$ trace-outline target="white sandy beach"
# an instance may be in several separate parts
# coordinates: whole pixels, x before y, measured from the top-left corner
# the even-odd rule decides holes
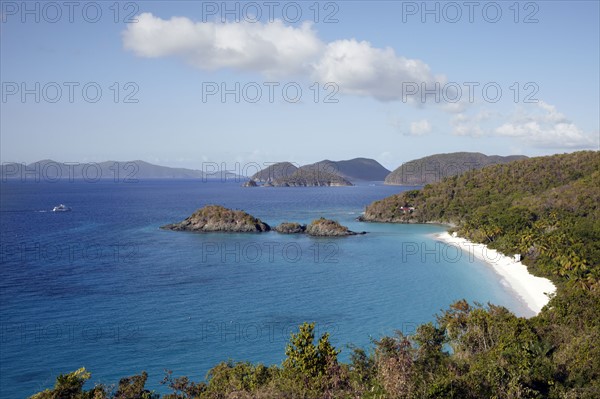
[[[463,256],[468,253],[469,259],[477,258],[486,262],[501,276],[531,310],[537,315],[541,310],[549,301],[548,295],[555,293],[556,289],[555,285],[548,279],[534,276],[528,272],[527,267],[520,262],[516,262],[513,258],[500,253],[495,250],[487,248],[484,244],[476,244],[464,238],[451,236],[448,232],[435,234],[435,238],[447,244],[455,246],[459,248],[463,251]]]

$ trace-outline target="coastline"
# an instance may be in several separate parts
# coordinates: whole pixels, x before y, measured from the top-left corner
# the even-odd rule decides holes
[[[509,286],[532,312],[537,315],[550,299],[547,294],[554,294],[556,291],[556,287],[550,280],[530,274],[526,266],[520,262],[516,262],[513,258],[505,255],[493,249],[489,249],[486,245],[474,243],[464,238],[451,236],[448,232],[434,234],[435,239],[445,243],[459,248],[469,254],[469,259],[477,258],[483,261],[493,268],[493,270],[505,280]]]

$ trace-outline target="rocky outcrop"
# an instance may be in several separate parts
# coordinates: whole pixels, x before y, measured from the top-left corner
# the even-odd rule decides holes
[[[256,187],[258,186],[256,182],[254,180],[250,180],[242,184],[242,187]]]
[[[274,228],[274,230],[280,233],[285,234],[297,234],[304,233],[306,230],[306,225],[302,225],[298,223],[292,222],[284,222]]]
[[[314,220],[306,227],[306,233],[309,235],[319,237],[346,236],[361,234],[365,234],[365,232],[358,233],[351,231],[345,226],[341,225],[339,222],[321,217],[320,219]]]
[[[196,211],[190,216],[181,222],[166,225],[160,228],[177,231],[207,232],[263,232],[270,231],[269,225],[241,210],[233,210],[217,205],[208,205]]]

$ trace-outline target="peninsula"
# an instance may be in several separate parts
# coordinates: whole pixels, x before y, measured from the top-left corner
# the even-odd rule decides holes
[[[453,237],[446,234],[438,235],[437,239],[459,248],[468,247],[475,251],[474,255],[490,264],[504,279],[535,314],[539,313],[557,289],[548,279],[558,283],[558,288],[591,287],[598,282],[587,259],[596,259],[599,252],[598,228],[600,193],[597,186],[600,179],[600,152],[583,151],[574,153],[517,160],[506,164],[493,165],[469,173],[447,178],[436,184],[427,185],[421,190],[409,190],[374,202],[367,207],[359,220],[375,222],[410,223],[444,223],[453,226]]]

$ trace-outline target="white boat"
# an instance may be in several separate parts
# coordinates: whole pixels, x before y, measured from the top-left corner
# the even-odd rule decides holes
[[[71,208],[70,208],[63,204],[59,204],[61,205],[56,206],[53,208],[53,212],[64,212],[71,211]]]

